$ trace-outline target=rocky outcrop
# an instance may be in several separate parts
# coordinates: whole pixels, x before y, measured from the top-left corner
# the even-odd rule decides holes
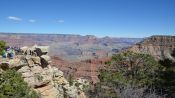
[[[29,48],[24,51],[27,54],[23,55],[19,55],[17,56],[13,59],[4,60],[4,62],[2,62],[0,67],[1,70],[5,70],[10,68],[14,68],[15,69],[22,74],[22,76],[24,79],[28,84],[31,87],[40,94],[42,98],[86,98],[86,97],[83,91],[82,87],[89,85],[87,81],[83,79],[75,80],[74,80],[72,85],[65,79],[62,71],[58,70],[58,68],[50,66],[51,60],[49,56],[47,54],[47,49],[43,49],[48,47],[40,47],[34,46],[36,47]],[[35,51],[38,50],[42,50],[38,52]],[[75,85],[78,83],[80,85]],[[31,52],[36,52],[36,54],[34,53]],[[29,51],[30,52],[27,52],[25,51]]]
[[[156,59],[160,60],[168,58],[169,59],[173,61],[175,61],[175,56],[173,55],[175,51],[175,36],[151,36],[151,37],[146,39],[139,43],[138,43],[127,50],[140,53],[144,53],[149,54],[155,57]]]

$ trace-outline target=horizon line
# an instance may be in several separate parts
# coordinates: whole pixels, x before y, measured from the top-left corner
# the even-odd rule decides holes
[[[107,37],[112,38],[147,38],[153,36],[175,36],[175,35],[164,35],[166,34],[160,35],[161,34],[157,35],[153,35],[142,37],[126,37],[122,36],[124,37],[120,36],[103,36],[89,35],[77,34],[69,33],[71,34],[65,33],[66,34],[62,33],[38,33],[34,32],[36,33],[27,32],[23,33],[25,32],[0,32],[0,34],[25,34],[23,35],[27,34],[40,35],[68,35],[81,36],[93,36],[97,38],[103,38]]]
[[[62,33],[38,33],[34,32],[36,33],[32,32],[34,33],[28,32],[0,32],[0,34],[25,34],[23,35],[28,34],[41,35],[69,35],[82,36],[93,36],[97,38],[103,38],[107,37],[112,38],[146,38],[151,36],[139,37],[126,37],[122,36],[124,37],[120,36],[103,36],[89,35],[77,34],[69,33],[71,34],[65,33],[66,34]],[[153,36],[155,35],[150,35]],[[171,36],[171,35],[170,34],[170,36]]]

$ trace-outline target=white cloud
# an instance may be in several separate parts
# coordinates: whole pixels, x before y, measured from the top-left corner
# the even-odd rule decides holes
[[[64,23],[64,20],[59,20],[56,22],[60,23]]]
[[[11,20],[18,21],[22,21],[22,19],[18,17],[13,16],[9,16],[8,19]]]
[[[32,23],[36,22],[37,21],[33,19],[29,19],[31,20],[27,20]]]

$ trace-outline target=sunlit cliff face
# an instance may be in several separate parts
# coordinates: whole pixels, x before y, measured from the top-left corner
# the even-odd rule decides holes
[[[174,55],[175,47],[175,36],[153,36],[149,38],[144,40],[141,42],[135,45],[128,50],[141,53],[144,53],[152,55],[157,59],[160,60],[168,58],[169,59],[175,61]]]

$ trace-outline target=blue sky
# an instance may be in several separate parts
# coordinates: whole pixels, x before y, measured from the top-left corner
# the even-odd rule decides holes
[[[28,33],[47,33],[70,34],[93,35],[100,37],[106,36],[117,37],[145,37],[153,35],[175,35],[175,0],[0,0],[0,32],[16,32],[23,33],[27,32]]]

